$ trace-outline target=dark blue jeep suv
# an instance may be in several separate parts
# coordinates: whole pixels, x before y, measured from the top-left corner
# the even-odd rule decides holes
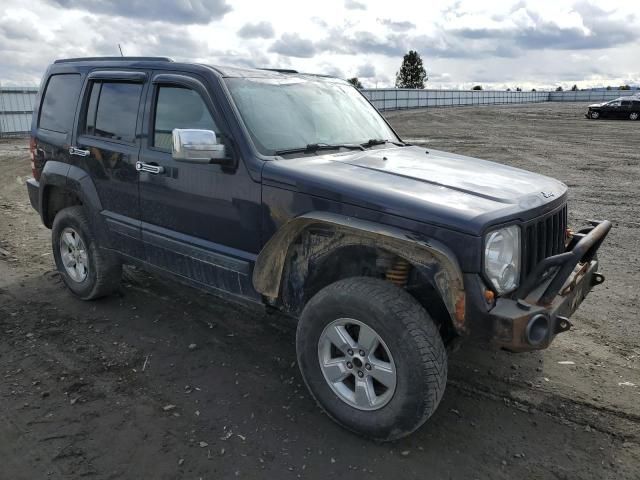
[[[299,319],[296,340],[298,363],[310,392],[329,416],[347,428],[376,440],[392,440],[413,432],[434,412],[444,392],[447,374],[447,347],[470,335],[514,352],[546,348],[555,335],[572,327],[568,318],[595,284],[603,282],[595,254],[612,225],[607,221],[595,222],[573,233],[567,226],[567,187],[553,179],[502,165],[406,144],[359,91],[340,79],[291,71],[225,68],[174,62],[166,58],[71,58],[57,61],[45,73],[33,118],[30,151],[34,175],[27,183],[31,203],[51,231],[55,263],[69,290],[82,299],[95,299],[118,289],[123,264],[135,264],[201,288],[219,291],[278,309]]]

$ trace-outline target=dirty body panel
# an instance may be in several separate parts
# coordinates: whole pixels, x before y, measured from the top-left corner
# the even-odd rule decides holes
[[[545,348],[557,332],[567,328],[569,316],[594,284],[601,283],[595,253],[611,226],[606,221],[584,233],[581,242],[566,242],[567,187],[557,180],[496,163],[405,144],[365,98],[341,80],[287,72],[226,68],[172,62],[166,59],[123,59],[72,59],[55,63],[45,76],[68,73],[80,74],[84,92],[89,93],[91,74],[139,85],[139,105],[131,112],[135,133],[129,143],[103,137],[84,142],[83,123],[91,103],[88,93],[79,96],[68,128],[56,138],[55,149],[49,148],[52,136],[38,121],[38,104],[32,130],[32,156],[35,178],[27,182],[30,199],[50,228],[52,197],[58,208],[81,203],[96,222],[97,244],[118,253],[124,261],[153,266],[202,287],[221,290],[298,315],[311,296],[329,283],[351,276],[373,276],[394,282],[400,270],[406,275],[401,283],[426,309],[432,305],[447,318],[449,332],[455,336],[478,335],[512,351]],[[197,84],[206,108],[216,123],[231,160],[224,165],[176,163],[169,150],[158,150],[152,141],[158,89],[167,83],[182,89]],[[513,288],[497,291],[486,272],[486,235],[512,226],[519,232],[518,259],[520,268]],[[326,137],[360,131],[361,125],[332,102],[321,103],[335,91],[337,100],[348,103],[378,137],[356,136],[327,144]],[[315,85],[306,94],[314,102],[282,104],[287,97],[277,90],[291,86],[304,94],[304,85]],[[52,185],[64,190],[62,197],[45,194]],[[261,88],[277,96],[278,101],[267,102]],[[310,113],[313,118],[304,125],[294,119]],[[104,163],[103,147],[117,153]],[[317,112],[312,109],[295,109],[297,105],[321,105]],[[266,139],[250,129],[257,125],[267,134]],[[545,325],[534,321],[538,314],[545,316]],[[137,168],[146,161],[153,171]]]

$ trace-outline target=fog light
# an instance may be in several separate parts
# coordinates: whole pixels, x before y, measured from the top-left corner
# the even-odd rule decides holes
[[[526,340],[530,345],[535,346],[539,345],[545,341],[548,338],[550,329],[549,326],[549,320],[544,314],[538,314],[532,318],[527,325],[526,330]]]

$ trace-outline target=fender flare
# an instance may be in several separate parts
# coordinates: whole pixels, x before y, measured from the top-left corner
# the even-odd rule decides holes
[[[89,174],[79,167],[65,163],[56,161],[49,161],[45,164],[40,178],[39,199],[39,210],[43,222],[48,228],[52,227],[45,222],[47,214],[46,196],[48,187],[55,186],[71,192],[76,195],[84,207],[87,214],[90,218],[92,224],[98,231],[97,239],[106,239],[107,226],[103,218],[100,213],[103,209],[96,187]]]
[[[381,248],[406,259],[430,280],[440,295],[450,315],[454,327],[459,334],[467,331],[465,323],[465,294],[462,271],[453,252],[444,244],[435,240],[422,237],[418,234],[395,227],[343,215],[326,212],[310,212],[291,220],[280,228],[265,245],[257,258],[253,273],[253,284],[256,291],[273,300],[279,298],[285,267],[289,258],[292,244],[310,227],[328,227],[348,234],[349,241],[339,246],[352,245],[360,245]]]

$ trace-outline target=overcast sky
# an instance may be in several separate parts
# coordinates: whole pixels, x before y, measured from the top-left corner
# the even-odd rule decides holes
[[[578,1],[546,0],[503,1],[307,0],[3,0],[0,12],[0,81],[4,84],[37,85],[46,67],[56,58],[101,55],[119,55],[118,42],[126,55],[164,55],[177,59],[224,65],[295,68],[302,71],[331,74],[344,78],[358,76],[366,86],[392,86],[403,55],[410,48],[421,54],[429,76],[428,88],[468,88],[476,84],[498,88],[537,88],[578,85],[583,87],[640,83],[640,4],[635,0]]]

